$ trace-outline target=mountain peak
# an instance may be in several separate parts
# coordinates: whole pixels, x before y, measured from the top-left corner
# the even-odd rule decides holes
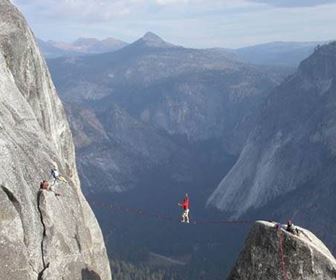
[[[175,47],[174,45],[169,43],[165,41],[160,37],[156,34],[152,32],[147,32],[144,36],[134,43],[144,45],[148,47],[163,48]]]
[[[73,42],[74,47],[75,46],[79,46],[88,45],[94,44],[99,42],[99,40],[95,38],[87,38],[81,37],[79,38]]]
[[[163,39],[156,34],[152,32],[147,32],[142,38],[143,40],[156,41],[164,41]]]
[[[314,53],[309,57],[300,63],[299,70],[302,74],[303,73],[309,77],[317,80],[320,79],[328,80],[334,78],[335,78],[335,74],[336,68],[335,64],[336,58],[335,60],[336,48],[336,41],[323,45],[318,45],[315,49]]]

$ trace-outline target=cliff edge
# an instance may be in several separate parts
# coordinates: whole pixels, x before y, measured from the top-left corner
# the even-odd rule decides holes
[[[63,107],[57,95],[48,70],[37,46],[33,35],[21,13],[7,0],[0,0],[0,273],[3,280],[11,279],[22,280],[37,279],[60,280],[92,279],[111,280],[111,275],[107,255],[101,231],[93,214],[81,191],[76,167],[73,141]],[[62,196],[57,196],[52,192],[38,190],[41,180],[48,178],[50,168],[56,165],[67,182],[57,181],[52,188]]]
[[[299,236],[290,233],[283,228],[275,228],[276,224],[263,221],[257,221],[249,234],[239,258],[228,279],[233,280],[250,280],[254,279],[263,280],[267,280],[271,279],[278,280],[329,280],[336,279],[336,260],[325,245],[312,233],[305,229],[297,227],[299,231]]]

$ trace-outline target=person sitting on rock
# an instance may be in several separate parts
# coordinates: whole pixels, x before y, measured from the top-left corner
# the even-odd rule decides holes
[[[43,191],[49,191],[54,192],[54,193],[56,196],[60,196],[60,194],[55,192],[56,191],[53,191],[51,187],[49,186],[49,182],[47,180],[43,180],[40,184],[40,190]]]
[[[49,182],[47,180],[43,180],[40,184],[40,190],[49,190]]]
[[[299,231],[292,222],[291,220],[288,220],[286,228],[287,231],[293,234],[298,236],[299,235]]]
[[[282,225],[280,223],[274,222],[276,224],[274,226],[276,230],[281,230],[282,229]]]

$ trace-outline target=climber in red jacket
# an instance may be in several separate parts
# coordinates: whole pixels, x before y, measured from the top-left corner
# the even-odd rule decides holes
[[[185,197],[181,203],[179,203],[177,204],[183,208],[183,211],[181,223],[182,221],[184,224],[184,222],[188,223],[190,222],[189,219],[189,212],[190,200],[187,193],[186,192]]]

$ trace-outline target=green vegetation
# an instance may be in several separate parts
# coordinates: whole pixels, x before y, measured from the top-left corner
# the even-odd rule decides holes
[[[161,268],[151,267],[143,264],[137,265],[127,262],[113,259],[110,260],[112,272],[114,279],[121,280],[178,280],[182,280],[181,276],[181,272],[176,269],[163,267]]]
[[[151,261],[148,256],[141,261],[126,261],[119,257],[113,256],[110,260],[113,278],[119,280],[167,280],[206,279],[216,280],[225,279],[229,271],[228,270],[232,264],[228,263],[227,258],[209,257],[209,252],[203,249],[199,253],[194,254],[190,260],[186,265],[174,265],[167,263],[165,264]],[[204,252],[208,257],[203,256]]]

